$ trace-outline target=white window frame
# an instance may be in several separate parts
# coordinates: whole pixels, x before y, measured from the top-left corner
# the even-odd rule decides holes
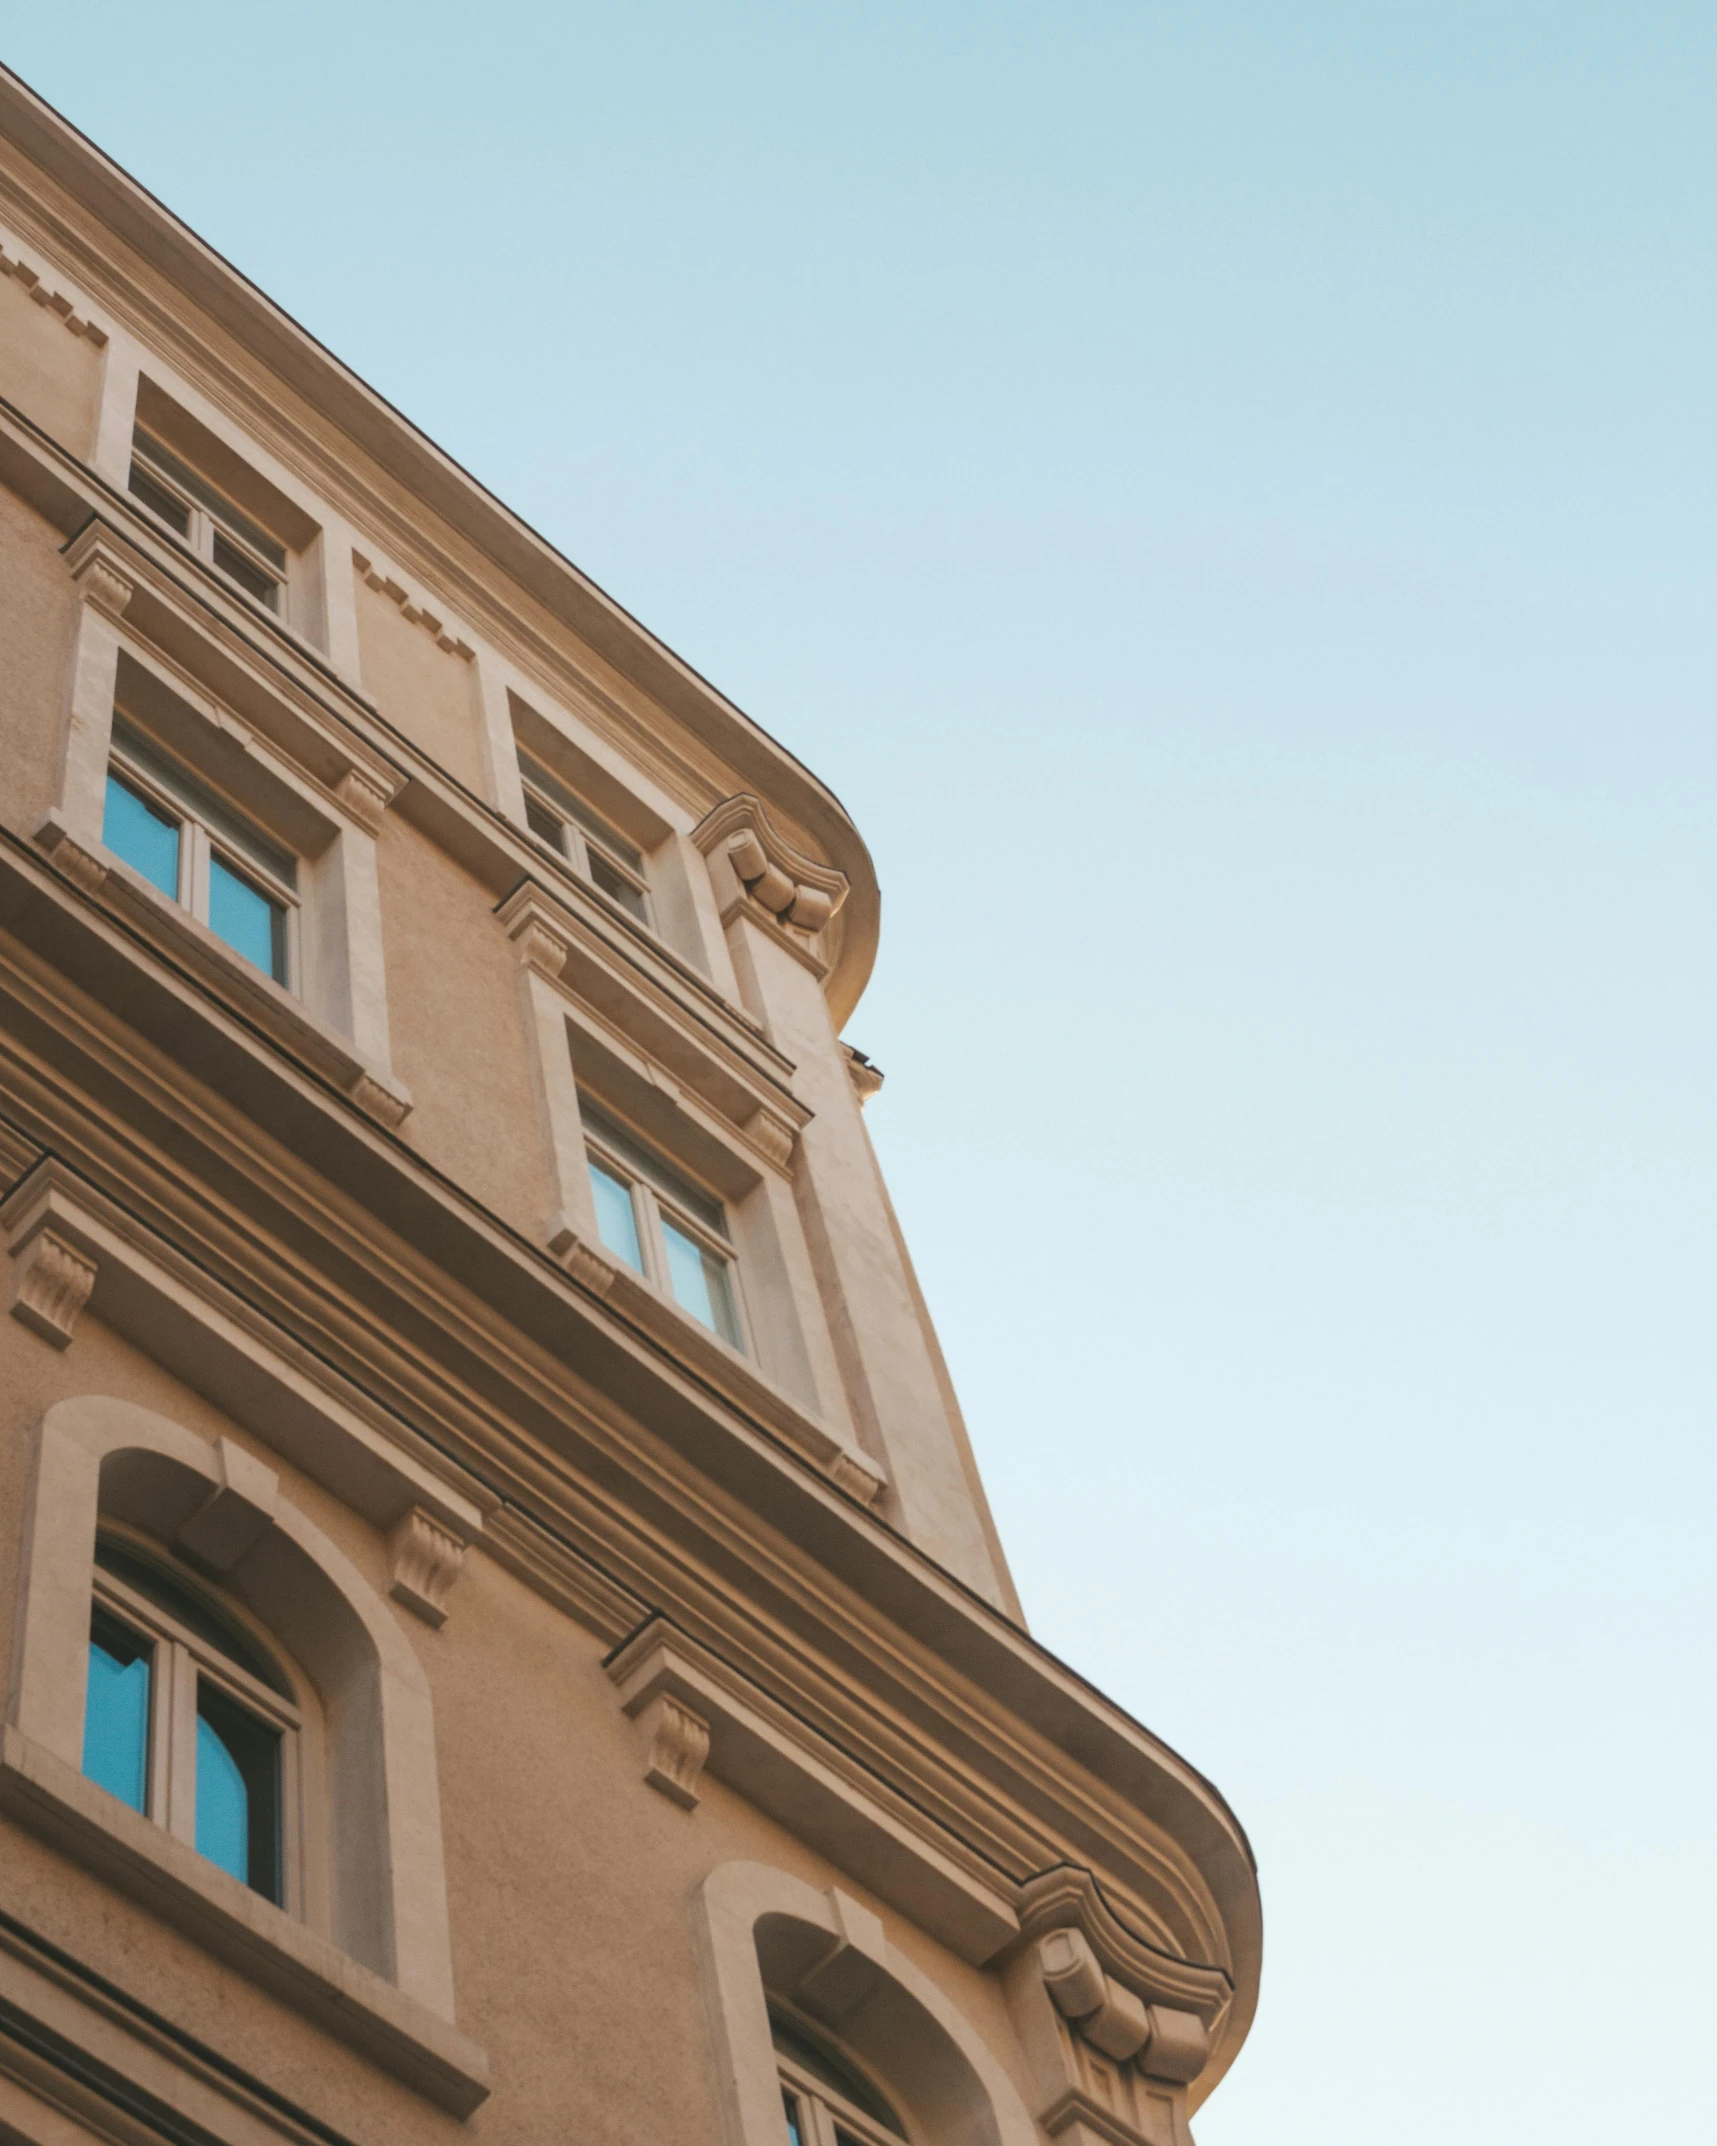
[[[270,976],[285,989],[300,996],[302,928],[301,899],[295,880],[286,880],[212,826],[194,795],[194,787],[210,787],[186,771],[184,790],[176,787],[162,769],[145,766],[122,733],[122,719],[117,712],[110,743],[109,768],[128,786],[176,824],[180,831],[177,903],[204,925],[210,925],[211,859],[216,858],[238,878],[253,885],[283,912],[282,975]],[[289,855],[286,846],[256,827],[256,841]],[[249,815],[231,806],[231,817],[242,825],[254,825]],[[170,767],[172,758],[162,748],[154,748]]]
[[[604,897],[631,920],[656,934],[656,923],[643,853],[579,800],[561,780],[522,747],[518,749],[519,772],[525,800],[526,825],[534,837],[556,852]],[[598,866],[604,868],[636,897],[640,910],[635,910],[599,880]],[[532,818],[532,809],[554,824],[550,834]]]
[[[687,1189],[701,1194],[723,1213],[724,1227],[719,1232],[641,1170],[639,1162],[621,1153],[590,1115],[592,1106],[581,1101],[580,1109],[588,1163],[596,1164],[627,1187],[632,1199],[635,1227],[644,1264],[643,1277],[657,1293],[701,1327],[705,1323],[678,1299],[672,1286],[663,1231],[664,1217],[709,1256],[722,1263],[735,1331],[730,1335],[717,1328],[703,1328],[740,1354],[754,1359],[755,1352],[744,1299],[737,1248],[725,1228],[727,1203],[687,1179]],[[687,1175],[664,1158],[657,1165],[669,1179]],[[647,1143],[639,1139],[636,1144],[646,1157],[651,1152]],[[616,1259],[624,1256],[604,1242],[604,1250]]]
[[[267,535],[234,503],[227,503],[225,514],[212,502],[226,499],[224,494],[139,425],[133,433],[131,467],[141,464],[148,481],[178,505],[187,517],[187,528],[180,530],[134,487],[128,468],[127,492],[244,595],[281,621],[288,618],[291,552],[275,538],[266,540],[280,554],[277,560],[259,547],[255,537]],[[273,601],[246,586],[217,556],[217,544],[227,545],[252,572],[271,583],[274,593]],[[185,479],[195,476],[196,491]]]
[[[843,2146],[844,2139],[856,2146],[903,2146],[903,2132],[890,2130],[772,2043],[785,2102],[790,2096],[797,2105],[801,2146]],[[806,2027],[802,2029],[807,2039],[829,2039],[825,2033]],[[842,2051],[843,2058],[857,2071],[864,2069]],[[782,2017],[796,2027],[799,2023],[783,2010]]]
[[[304,1718],[301,1706],[246,1670],[154,1600],[102,1565],[98,1553],[93,1575],[92,1604],[151,1646],[145,1815],[187,1846],[196,1848],[196,1762],[199,1684],[209,1682],[240,1708],[279,1734],[279,1907],[302,1920],[306,1894],[304,1819]],[[158,1545],[105,1525],[99,1537],[140,1561],[161,1565],[174,1582],[194,1594],[196,1582],[177,1579]],[[223,1601],[210,1606],[291,1681],[280,1662],[278,1649],[250,1630],[250,1622]]]

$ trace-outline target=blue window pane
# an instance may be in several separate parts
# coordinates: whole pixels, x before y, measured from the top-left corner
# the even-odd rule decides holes
[[[680,1306],[735,1347],[739,1347],[740,1339],[726,1262],[710,1252],[664,1217],[663,1226],[671,1291]]]
[[[198,1851],[256,1892],[277,1904],[281,1898],[281,1733],[207,1680],[199,1680],[196,1779],[196,1844]]]
[[[805,2146],[804,2136],[801,2124],[797,2098],[783,2089],[783,2106],[790,2146]]]
[[[642,1273],[643,1262],[632,1192],[626,1183],[593,1159],[590,1163],[590,1174],[601,1242],[636,1271]]]
[[[181,831],[179,825],[110,772],[107,781],[102,844],[170,898],[178,899]]]
[[[146,1809],[151,1649],[111,1618],[98,1611],[92,1622],[82,1769],[86,1776],[138,1812]]]
[[[210,862],[210,926],[219,937],[268,975],[284,983],[284,920],[282,906],[270,900],[216,856]]]
[[[236,1758],[212,1723],[200,1712],[197,1729],[196,1778],[196,1850],[243,1883],[249,1883],[250,1800],[244,1776]]]

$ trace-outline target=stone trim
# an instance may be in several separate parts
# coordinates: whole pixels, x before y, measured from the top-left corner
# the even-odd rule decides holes
[[[397,1622],[345,1555],[275,1489],[271,1472],[237,1449],[228,1454],[169,1419],[130,1403],[91,1396],[52,1405],[36,1432],[11,1699],[0,1763],[0,1804],[105,1878],[173,1921],[233,1966],[446,2106],[467,2114],[487,2093],[486,2059],[455,2028],[432,1708],[426,1677]],[[91,1577],[106,1458],[127,1455],[126,1482],[146,1456],[152,1497],[180,1501],[189,1527],[228,1565],[223,1577],[305,1665],[339,1728],[328,1744],[329,1783],[343,1820],[332,1841],[337,1942],[266,1902],[81,1775]],[[249,1555],[266,1541],[269,1553],[253,1565]]]
[[[205,1949],[442,2108],[465,2118],[489,2095],[489,2074],[486,2053],[449,2023],[226,1874],[187,1846],[83,1777],[81,1771],[9,1725],[0,1729],[0,1809],[201,1944]]]
[[[70,1311],[63,1337],[70,1341],[78,1314],[86,1309],[195,1389],[253,1426],[269,1445],[382,1529],[414,1510],[460,1543],[469,1542],[483,1527],[486,1507],[462,1489],[435,1476],[391,1437],[389,1419],[379,1410],[360,1411],[361,1398],[309,1351],[295,1348],[255,1309],[227,1292],[125,1210],[85,1183],[65,1163],[46,1155],[0,1202],[0,1231],[14,1264],[14,1292],[19,1292],[18,1266],[45,1237],[90,1268],[91,1288]]]
[[[1018,1937],[1018,1925],[1004,1877],[981,1875],[959,1843],[903,1798],[893,1796],[837,1745],[704,1645],[654,1615],[604,1663],[629,1717],[644,1717],[662,1700],[671,1700],[707,1730],[705,1769],[976,1966],[992,1958]]]
[[[397,605],[405,621],[423,626],[439,648],[468,662],[474,660],[475,650],[461,635],[454,633],[420,596],[414,595],[391,573],[354,548],[352,555],[353,567],[368,587],[385,595]]]
[[[90,317],[87,310],[78,310],[83,303],[50,285],[43,272],[26,259],[19,241],[0,229],[0,273],[16,280],[34,302],[57,315],[72,336],[85,338],[96,348],[104,347],[109,340],[108,332]]]
[[[866,2056],[911,2113],[915,2102],[939,2116],[942,2134],[978,2146],[1040,2146],[1036,2127],[1004,2067],[946,1994],[891,1943],[881,1918],[835,1887],[821,1893],[803,1879],[760,1863],[728,1862],[711,1872],[694,1897],[695,1928],[715,2046],[718,2100],[726,2146],[781,2146],[781,2092],[766,2007],[769,1986],[824,2019]],[[867,2034],[879,2043],[874,2054],[863,2046]]]

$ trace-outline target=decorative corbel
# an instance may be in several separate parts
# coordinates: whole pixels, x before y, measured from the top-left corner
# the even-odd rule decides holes
[[[840,909],[850,889],[845,874],[802,853],[776,830],[759,798],[742,793],[719,804],[693,831],[692,839],[712,862],[719,856],[731,872],[741,900],[751,901],[778,924],[811,937],[823,929]]]
[[[742,1129],[754,1147],[778,1167],[784,1170],[790,1167],[797,1142],[797,1132],[788,1121],[766,1107],[761,1106],[746,1120]]]
[[[34,829],[33,840],[59,871],[83,892],[94,895],[108,878],[108,865],[105,859],[90,850],[71,833],[59,808],[52,806]]]
[[[1061,1864],[1024,1882],[1018,1896],[1024,1946],[1009,1968],[1010,1994],[1047,2098],[1038,2118],[1045,2131],[1064,2146],[1192,2146],[1186,2119],[1187,2090],[1210,2059],[1212,2028],[1233,1992],[1222,1969],[1174,1956],[1136,1934],[1112,1909],[1089,1870]]]
[[[92,1292],[98,1271],[94,1261],[49,1227],[43,1227],[12,1252],[12,1316],[59,1350],[69,1346],[77,1320]]]
[[[354,764],[348,768],[335,787],[334,795],[354,820],[371,835],[379,833],[386,810],[398,793],[397,787],[391,787],[371,769]]]
[[[420,1507],[410,1508],[396,1524],[389,1535],[392,1569],[390,1594],[433,1627],[438,1628],[447,1620],[447,1599],[463,1565],[467,1544],[439,1520]]]
[[[647,1784],[683,1809],[693,1809],[700,1799],[699,1780],[710,1750],[710,1732],[707,1722],[671,1694],[662,1693],[650,1700],[637,1717],[647,1745],[644,1777]]]
[[[560,978],[572,946],[565,927],[536,890],[528,880],[495,911],[505,928],[520,964],[552,981]]]
[[[110,542],[103,524],[92,521],[65,552],[73,579],[84,601],[115,622],[122,618],[135,592],[136,580]]]

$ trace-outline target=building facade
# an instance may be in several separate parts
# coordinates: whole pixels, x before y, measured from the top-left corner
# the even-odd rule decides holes
[[[840,1039],[876,952],[879,892],[860,834],[820,781],[545,544],[13,77],[0,92],[0,1209],[9,1280],[0,1346],[0,2138],[33,2146],[383,2146],[464,2136],[715,2146],[1174,2146],[1241,2046],[1256,1999],[1261,1924],[1246,1837],[1210,1783],[1028,1637],[862,1115],[881,1075]]]

